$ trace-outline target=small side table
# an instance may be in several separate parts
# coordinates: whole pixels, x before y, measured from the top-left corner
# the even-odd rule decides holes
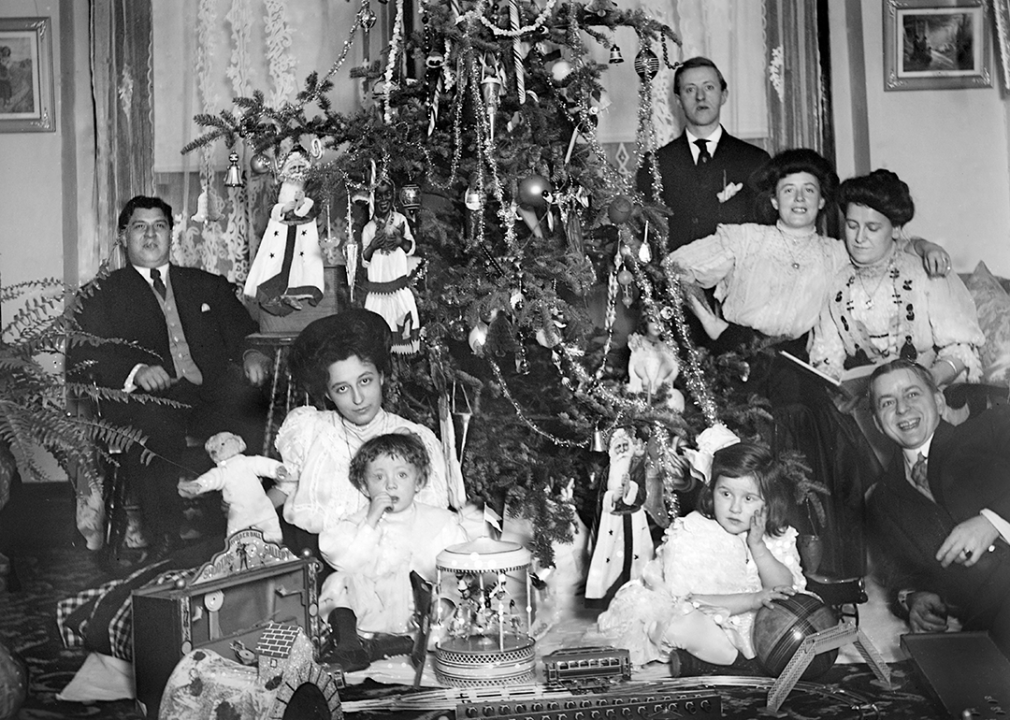
[[[292,407],[302,404],[306,401],[304,394],[297,393],[301,396],[296,398],[295,389],[287,363],[288,351],[298,334],[297,332],[261,332],[247,336],[248,342],[272,358],[272,375],[270,381],[270,392],[269,405],[265,427],[262,454],[266,456],[273,456],[272,441],[278,427]]]

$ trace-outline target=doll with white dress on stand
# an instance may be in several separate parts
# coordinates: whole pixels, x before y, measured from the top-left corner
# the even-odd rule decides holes
[[[412,231],[406,217],[393,208],[394,187],[390,181],[383,180],[375,187],[373,216],[362,230],[362,264],[367,270],[367,293],[364,303],[364,308],[377,313],[385,319],[393,334],[392,352],[407,355],[418,352],[420,345],[420,328],[416,300],[409,286],[410,272],[417,262],[411,262],[416,246]]]

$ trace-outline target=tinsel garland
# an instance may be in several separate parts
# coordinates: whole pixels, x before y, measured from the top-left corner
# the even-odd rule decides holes
[[[389,50],[385,72],[385,90],[383,99],[384,111],[384,121],[387,125],[391,123],[392,119],[390,100],[394,86],[393,83],[394,73],[403,41],[404,5],[402,0],[396,0],[396,13],[391,37],[388,46]]]
[[[695,404],[701,411],[708,425],[712,426],[719,422],[717,407],[701,368],[701,359],[697,348],[692,341],[683,311],[684,303],[683,293],[679,277],[674,273],[667,272],[667,293],[671,301],[658,309],[654,300],[652,284],[629,248],[625,255],[625,260],[632,272],[641,291],[641,298],[648,318],[657,323],[661,329],[661,339],[665,342],[676,342],[667,329],[666,320],[673,319],[680,344],[688,358],[685,383]]]
[[[641,159],[656,152],[658,145],[654,124],[652,120],[653,110],[653,75],[649,72],[645,72],[640,75],[641,81],[638,114],[638,129],[636,136],[637,157]],[[658,163],[654,157],[650,165],[652,180],[652,197],[658,199],[663,198],[663,183]],[[639,37],[639,43],[642,50],[649,48],[643,38]],[[666,46],[664,41],[664,52]]]
[[[526,415],[511,393],[498,365],[493,359],[488,358],[488,362],[492,368],[495,378],[501,389],[504,396],[512,405],[519,419],[531,430],[538,435],[560,446],[572,448],[590,448],[591,440],[579,442],[558,437],[540,428]]]
[[[478,0],[473,9],[464,14],[463,18],[468,21],[475,17],[489,30],[497,37],[504,37],[513,38],[534,33],[540,30],[553,13],[557,0],[549,0],[532,24],[515,29],[505,30],[495,25],[484,16],[486,9],[486,0]]]

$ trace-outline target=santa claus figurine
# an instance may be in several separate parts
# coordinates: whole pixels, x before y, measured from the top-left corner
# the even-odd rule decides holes
[[[244,294],[256,300],[264,311],[273,315],[284,316],[303,308],[305,303],[315,306],[324,294],[324,264],[316,223],[318,211],[304,191],[306,176],[311,164],[307,153],[300,147],[295,147],[286,155],[278,174],[281,186],[263,237],[245,283]]]

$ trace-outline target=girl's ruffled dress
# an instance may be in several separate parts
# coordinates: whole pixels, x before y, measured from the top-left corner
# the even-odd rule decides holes
[[[754,610],[731,616],[725,609],[701,604],[697,606],[687,599],[690,594],[710,595],[758,592],[762,587],[758,571],[746,542],[746,534],[734,535],[726,531],[713,519],[707,518],[696,511],[674,521],[668,530],[655,559],[647,565],[641,578],[627,583],[618,591],[607,610],[598,619],[598,630],[616,646],[628,649],[633,664],[640,665],[657,660],[666,661],[673,646],[663,640],[667,624],[675,615],[703,611],[720,626],[744,657],[753,659],[752,630],[755,614]],[[770,552],[792,572],[794,590],[801,591],[806,586],[796,545],[797,531],[790,527],[780,536],[764,536]]]

